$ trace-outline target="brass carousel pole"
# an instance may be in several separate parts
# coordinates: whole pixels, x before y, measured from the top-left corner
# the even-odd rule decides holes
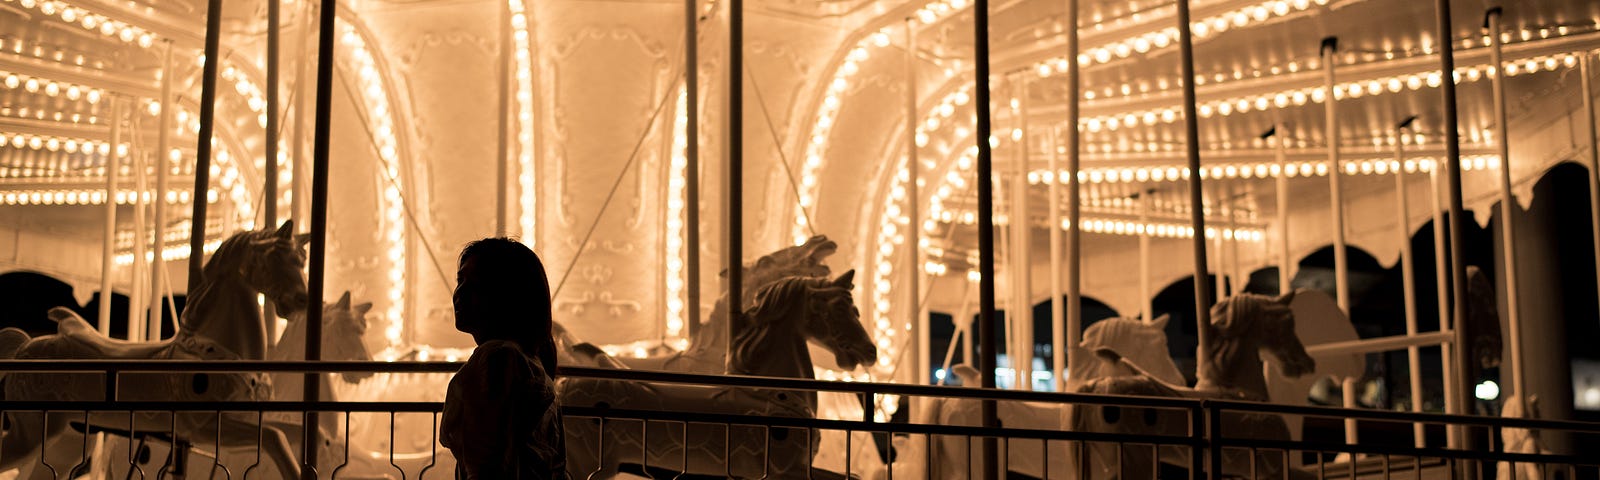
[[[214,126],[217,72],[220,61],[220,27],[222,11],[222,0],[208,0],[205,41],[204,65],[202,71],[202,91],[200,100],[199,127],[197,142],[193,192],[191,196],[192,206],[188,287],[186,291],[192,294],[203,278],[204,250],[207,208],[209,199],[210,167]]]
[[[316,73],[315,121],[313,136],[313,159],[311,180],[309,265],[308,288],[309,299],[306,314],[307,330],[304,356],[307,362],[321,361],[322,325],[322,308],[325,284],[327,217],[329,174],[329,146],[331,134],[331,102],[333,94],[333,77],[335,26],[337,14],[336,0],[320,0],[320,10]],[[304,428],[305,462],[304,475],[314,473],[320,441],[319,428]],[[317,374],[308,373],[304,378],[304,401],[316,401],[320,399],[320,383]],[[317,413],[307,412],[303,425],[318,425]]]
[[[1206,358],[1210,350],[1209,328],[1212,299],[1204,282],[1208,273],[1205,232],[1203,189],[1200,171],[1200,150],[1194,79],[1194,62],[1189,5],[1189,0],[1176,0],[1178,31],[1182,74],[1181,78],[1185,132],[1191,223],[1194,231],[1192,236],[1193,248],[1195,304],[1197,329],[1197,358]]]
[[[1441,205],[1441,174],[1439,170],[1445,162],[1437,161],[1430,170],[1430,194],[1433,219],[1434,260],[1436,281],[1435,287],[1438,321],[1441,331],[1450,331],[1450,293],[1447,251],[1447,234],[1445,230],[1446,212]],[[1442,379],[1441,386],[1444,391],[1444,407],[1447,414],[1460,414],[1459,398],[1453,394],[1456,381],[1454,357],[1452,353],[1454,346],[1449,342],[1440,345]],[[1456,433],[1458,427],[1450,423],[1446,428],[1447,447],[1454,448],[1458,445]]]
[[[915,21],[908,17],[904,22],[906,30],[906,45],[904,63],[906,79],[905,112],[905,141],[907,168],[906,196],[908,209],[907,248],[908,295],[907,310],[911,318],[909,324],[916,328],[915,371],[917,377],[916,384],[923,384],[931,378],[929,370],[929,356],[930,344],[928,319],[922,310],[922,298],[923,252],[921,242],[920,188],[917,184],[921,168],[916,140],[918,131],[917,111],[916,44]]]
[[[263,228],[277,227],[279,198],[278,182],[279,178],[279,126],[281,121],[278,108],[280,89],[279,63],[280,31],[280,7],[282,2],[277,0],[268,0],[267,38],[265,95],[266,107],[264,176],[263,199],[265,204],[261,206],[264,222]],[[278,336],[276,332],[277,320],[275,305],[271,302],[265,302],[262,308],[268,346],[274,345]]]
[[[1597,276],[1600,276],[1600,141],[1597,137],[1593,96],[1594,92],[1591,78],[1590,55],[1587,51],[1579,54],[1581,91],[1584,110],[1585,138],[1588,142],[1590,161],[1588,166],[1592,237],[1595,254]],[[1596,285],[1600,285],[1599,278]]]
[[[1065,376],[1071,367],[1089,359],[1076,358],[1082,330],[1081,291],[1081,187],[1079,176],[1081,170],[1080,137],[1079,123],[1080,117],[1081,82],[1080,65],[1077,60],[1080,48],[1078,26],[1079,0],[1067,0],[1065,23],[1068,27],[1065,56],[1069,63],[1066,82],[1066,126],[1063,144],[1066,150],[1066,174],[1067,228],[1065,241],[1066,281],[1065,319],[1064,324],[1055,324],[1065,331],[1063,352],[1055,355],[1066,357],[1065,363],[1057,374],[1062,376],[1064,386]],[[1052,225],[1052,231],[1056,230],[1057,226]]]
[[[500,18],[498,22],[499,53],[496,66],[497,80],[497,109],[495,199],[495,215],[494,224],[496,237],[507,236],[508,228],[509,171],[510,167],[508,140],[512,112],[509,101],[512,75],[510,64],[513,53],[510,23],[511,12],[508,0],[498,0]]]
[[[103,161],[105,180],[105,210],[102,252],[102,265],[100,290],[98,302],[98,330],[100,334],[109,337],[111,324],[112,302],[117,204],[116,197],[118,187],[120,163],[118,154],[122,135],[122,103],[117,95],[110,95],[108,99],[110,106],[110,145]]]
[[[1416,303],[1416,291],[1412,249],[1411,244],[1409,202],[1404,168],[1405,162],[1403,135],[1404,131],[1417,117],[1411,116],[1396,126],[1394,175],[1398,211],[1397,222],[1397,239],[1400,243],[1400,257],[1399,262],[1402,268],[1403,296],[1407,336],[1414,336],[1418,334]],[[1412,398],[1411,411],[1418,413],[1422,412],[1420,397],[1422,390],[1420,347],[1411,345],[1407,350],[1409,374],[1409,383]],[[1413,423],[1414,445],[1419,448],[1424,447],[1425,441],[1424,423]]]
[[[1063,268],[1062,234],[1060,208],[1060,183],[1064,177],[1060,174],[1058,143],[1055,128],[1048,128],[1047,133],[1047,162],[1049,174],[1045,177],[1050,180],[1047,186],[1047,221],[1050,263],[1049,274],[1049,297],[1052,332],[1052,372],[1055,390],[1059,392],[1067,392],[1066,375],[1071,350],[1065,326],[1065,306],[1062,297],[1063,284],[1062,280]]]
[[[1442,104],[1446,153],[1444,157],[1446,193],[1448,197],[1451,295],[1452,299],[1452,327],[1455,347],[1453,351],[1456,381],[1455,390],[1446,393],[1457,398],[1458,409],[1473,404],[1466,387],[1470,380],[1464,377],[1469,370],[1468,357],[1465,352],[1469,340],[1462,328],[1467,310],[1466,268],[1464,254],[1465,243],[1463,228],[1464,219],[1461,178],[1459,122],[1457,116],[1456,89],[1453,77],[1455,70],[1453,32],[1451,24],[1449,0],[1436,0],[1436,35],[1440,61]],[[1466,439],[1458,427],[1455,440],[1460,444]]]
[[[1274,177],[1278,238],[1278,257],[1279,295],[1292,291],[1292,269],[1289,239],[1289,212],[1287,158],[1286,152],[1288,130],[1281,118],[1282,108],[1273,110],[1275,124],[1271,135],[1274,141],[1275,158],[1278,168],[1278,174]]]
[[[727,168],[725,182],[726,242],[724,264],[726,272],[728,313],[729,314],[726,343],[732,352],[731,332],[738,331],[742,316],[741,286],[742,278],[742,125],[742,87],[744,15],[744,0],[729,0],[729,56],[728,69]],[[730,368],[732,355],[726,356]]]
[[[1342,170],[1340,162],[1338,117],[1336,106],[1336,96],[1335,69],[1337,61],[1337,37],[1328,37],[1323,40],[1321,52],[1324,75],[1325,138],[1328,156],[1328,177],[1331,201],[1331,215],[1334,238],[1335,282],[1336,297],[1339,308],[1346,315],[1350,315],[1349,290],[1347,275],[1348,265],[1344,227],[1345,220],[1343,203]]]
[[[996,314],[994,222],[994,181],[991,143],[991,105],[989,51],[989,0],[974,0],[975,90],[976,144],[978,150],[975,181],[977,185],[980,288],[979,317],[978,322],[980,387],[990,389],[996,388],[997,346],[995,318]],[[993,480],[998,478],[998,446],[995,438],[983,438],[981,479]],[[980,409],[981,426],[991,428],[998,427],[996,404],[991,400],[984,400]]]
[[[685,326],[688,337],[693,338],[701,322],[700,287],[700,220],[699,215],[700,195],[699,126],[698,35],[699,9],[697,0],[685,0],[685,131],[686,135],[685,156],[685,211],[684,232],[686,313]]]
[[[1508,138],[1508,118],[1505,105],[1505,72],[1502,58],[1501,19],[1502,11],[1498,6],[1487,11],[1487,22],[1490,40],[1490,54],[1495,74],[1490,76],[1495,116],[1495,142],[1500,159],[1499,163],[1500,211],[1502,219],[1500,227],[1503,253],[1503,271],[1505,287],[1505,311],[1507,316],[1510,372],[1512,379],[1512,398],[1526,409],[1525,378],[1522,359],[1520,302],[1516,258],[1515,218],[1517,213],[1517,205],[1511,189]]]
[[[160,341],[167,279],[164,253],[166,248],[168,176],[175,159],[169,154],[169,144],[173,105],[172,91],[174,70],[172,60],[172,45],[170,40],[163,40],[161,92],[160,93],[157,127],[156,153],[154,161],[155,169],[155,191],[152,217],[154,244],[150,272],[151,311],[144,332],[144,341]],[[173,304],[173,315],[176,320],[178,313]]]
[[[1328,174],[1331,203],[1330,208],[1334,238],[1335,288],[1339,309],[1346,316],[1351,315],[1350,307],[1347,254],[1346,249],[1342,179],[1343,171],[1340,161],[1340,153],[1335,71],[1337,62],[1338,43],[1336,36],[1323,39],[1321,50],[1325,84],[1324,88],[1325,138],[1328,155]],[[1356,385],[1354,377],[1342,378],[1343,406],[1347,408],[1356,408],[1354,389]],[[1356,419],[1344,419],[1345,441],[1354,445],[1358,439],[1358,425]]]

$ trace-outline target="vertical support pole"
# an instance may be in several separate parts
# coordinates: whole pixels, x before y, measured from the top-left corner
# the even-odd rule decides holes
[[[1191,216],[1193,249],[1195,301],[1197,332],[1197,358],[1205,358],[1210,352],[1210,307],[1212,300],[1204,282],[1208,272],[1206,249],[1203,187],[1200,172],[1200,150],[1194,79],[1194,63],[1189,0],[1176,0],[1178,40],[1180,51],[1181,78],[1185,132],[1185,141]]]
[[[725,180],[726,190],[725,206],[727,227],[725,267],[727,286],[727,301],[730,305],[726,343],[731,349],[732,343],[731,332],[738,331],[742,316],[741,286],[742,278],[742,152],[742,89],[744,0],[728,0],[729,22],[728,103],[727,134],[727,155],[728,163]],[[731,362],[731,353],[725,357]]]
[[[1398,209],[1397,226],[1397,239],[1400,243],[1400,264],[1402,272],[1404,309],[1407,336],[1418,335],[1415,276],[1411,244],[1409,204],[1407,187],[1405,178],[1404,127],[1412,120],[1408,120],[1396,129],[1394,170],[1396,195]],[[1422,413],[1421,402],[1423,390],[1421,373],[1420,347],[1412,346],[1407,349],[1409,373],[1409,385],[1412,393],[1411,412]],[[1414,423],[1413,428],[1415,447],[1422,448],[1425,444],[1424,423]]]
[[[193,293],[203,279],[204,249],[206,226],[206,215],[209,199],[210,167],[214,126],[217,72],[221,59],[219,47],[222,9],[222,0],[208,0],[204,61],[202,72],[202,91],[200,100],[199,127],[196,152],[196,166],[194,172],[194,186],[191,197],[192,205],[188,292]]]
[[[144,341],[157,341],[161,339],[164,294],[167,281],[164,254],[166,249],[168,177],[176,159],[171,156],[169,150],[173,105],[172,89],[173,83],[172,45],[170,40],[163,40],[161,88],[158,113],[155,163],[155,191],[152,224],[154,233],[152,262],[150,268],[151,311],[144,332]],[[174,311],[175,320],[179,312]]]
[[[130,201],[133,206],[132,250],[133,256],[129,277],[131,286],[130,288],[127,321],[127,340],[138,341],[146,337],[144,333],[147,295],[144,274],[147,267],[146,253],[147,247],[145,240],[149,238],[146,228],[145,202],[149,195],[148,178],[143,152],[130,152],[131,171],[135,177],[135,192]],[[138,135],[137,122],[132,122],[129,127]],[[131,116],[137,117],[137,109]]]
[[[995,178],[993,174],[991,136],[991,106],[989,48],[989,0],[974,0],[975,104],[976,133],[974,137],[978,150],[975,182],[977,186],[980,289],[978,338],[980,342],[978,363],[982,388],[996,388],[997,346],[995,331],[995,258],[993,204]],[[998,478],[998,446],[995,438],[983,438],[981,449],[984,468],[982,478],[992,480]],[[993,428],[998,426],[996,403],[985,399],[980,410],[981,426]]]
[[[1585,127],[1584,139],[1588,141],[1590,160],[1588,167],[1592,237],[1595,253],[1597,277],[1600,277],[1600,141],[1597,137],[1595,115],[1594,94],[1591,77],[1590,52],[1579,53],[1582,103],[1584,107]],[[1600,285],[1600,278],[1597,278],[1597,285]]]
[[[1211,239],[1213,243],[1216,264],[1214,287],[1216,301],[1219,302],[1228,297],[1228,285],[1229,281],[1227,267],[1226,250],[1223,237],[1222,230],[1227,227],[1227,222],[1218,222],[1220,223]],[[1225,192],[1220,192],[1213,197],[1210,209],[1217,212],[1219,217],[1226,218],[1222,199],[1226,196]],[[1217,180],[1225,189],[1227,184]]]
[[[1499,177],[1503,273],[1505,281],[1506,309],[1512,393],[1512,398],[1525,406],[1525,376],[1523,371],[1518,276],[1517,272],[1515,231],[1517,205],[1511,190],[1508,120],[1505,104],[1504,64],[1502,59],[1501,18],[1501,8],[1495,7],[1488,10],[1487,19],[1489,33],[1491,62],[1494,66],[1495,74],[1490,76],[1495,118],[1496,147],[1499,157]]]
[[[334,41],[337,12],[337,0],[320,0],[316,75],[310,209],[310,235],[308,289],[309,299],[306,317],[305,359],[309,362],[321,361],[322,327],[322,308],[325,286],[327,216],[329,175],[329,146],[331,138],[331,102],[333,94]],[[309,373],[304,376],[304,401],[320,401],[319,374]],[[317,463],[318,448],[311,447],[304,452],[306,468],[303,473],[310,474]],[[316,428],[304,428],[304,445],[320,445],[320,431]],[[307,412],[304,425],[318,425],[317,412]]]
[[[496,197],[494,227],[496,237],[504,237],[508,234],[509,214],[509,182],[510,172],[509,143],[511,110],[510,101],[513,73],[510,65],[513,52],[510,23],[511,19],[510,5],[504,0],[498,0],[500,18],[498,22],[499,54],[496,65],[497,81],[496,163],[495,192]]]
[[[1338,122],[1335,73],[1337,61],[1337,37],[1328,37],[1323,40],[1321,52],[1325,83],[1324,96],[1326,138],[1328,157],[1328,175],[1331,201],[1330,214],[1334,238],[1335,282],[1336,297],[1339,308],[1344,315],[1350,315],[1348,267],[1344,226],[1344,210],[1341,179],[1344,174],[1340,159],[1340,139]],[[1355,444],[1357,440],[1357,421],[1353,419],[1344,419],[1346,443]],[[1355,396],[1348,392],[1343,398],[1344,408],[1356,408]],[[1345,378],[1343,383],[1346,391],[1354,389],[1354,379]]]
[[[1345,315],[1350,315],[1348,272],[1344,225],[1344,207],[1342,199],[1342,181],[1343,169],[1340,163],[1338,119],[1335,94],[1335,69],[1337,61],[1337,37],[1328,37],[1323,40],[1321,50],[1322,62],[1325,83],[1324,88],[1325,123],[1328,158],[1328,177],[1330,191],[1332,227],[1334,236],[1335,287],[1338,306]]]
[[[906,191],[908,218],[907,238],[908,290],[907,313],[912,316],[907,324],[914,325],[916,338],[915,360],[917,379],[915,385],[930,381],[929,362],[930,339],[928,329],[928,320],[922,309],[924,295],[922,291],[923,261],[921,238],[922,228],[920,209],[920,173],[921,167],[916,139],[919,131],[916,103],[918,97],[916,71],[916,39],[915,22],[911,17],[904,21],[906,45],[904,63],[904,72],[906,77],[905,114],[905,141],[907,169],[907,184]]]
[[[1029,146],[1027,130],[1027,108],[1028,84],[1027,75],[1016,75],[1013,116],[1016,120],[1012,126],[1022,133],[1013,144],[1016,169],[1013,179],[1013,199],[1011,221],[1015,262],[1010,269],[1016,273],[1013,292],[1016,308],[1013,322],[1011,363],[1017,390],[1032,391],[1032,361],[1034,357],[1034,333],[1031,296],[1032,285],[1031,278],[1032,261],[1030,211],[1027,176],[1029,169]]]
[[[700,139],[698,73],[698,29],[699,15],[698,0],[685,0],[685,100],[686,116],[685,219],[686,325],[688,336],[692,339],[701,321],[700,287],[700,192],[699,143]]]
[[[266,0],[268,8],[266,58],[266,79],[264,87],[266,91],[266,114],[263,200],[264,204],[260,207],[263,213],[264,225],[260,228],[272,228],[278,225],[279,185],[279,127],[281,120],[279,112],[280,76],[279,56],[280,50],[280,20],[281,0]],[[275,345],[278,337],[275,304],[267,301],[262,308],[268,347]]]
[[[1288,141],[1288,129],[1281,119],[1282,110],[1277,108],[1273,111],[1275,123],[1273,133],[1275,157],[1279,172],[1274,177],[1278,239],[1278,255],[1279,295],[1292,291],[1293,267],[1290,251],[1289,206],[1288,193],[1289,193],[1286,150]]]
[[[1459,327],[1463,324],[1467,309],[1466,267],[1463,249],[1465,243],[1462,224],[1464,219],[1461,186],[1459,122],[1457,116],[1456,90],[1454,78],[1455,66],[1453,55],[1454,41],[1436,41],[1439,52],[1440,71],[1444,77],[1441,86],[1446,154],[1444,158],[1446,192],[1448,196],[1449,224],[1450,268],[1453,329],[1455,340],[1453,352],[1457,384],[1455,390],[1446,394],[1456,396],[1459,408],[1472,404],[1467,391],[1468,380],[1465,376],[1469,370],[1466,349],[1469,344],[1465,330]],[[1436,0],[1436,39],[1453,39],[1449,0]],[[1458,443],[1464,443],[1465,439],[1459,427],[1456,435]]]
[[[1070,354],[1075,345],[1068,342],[1063,298],[1063,272],[1062,225],[1060,210],[1061,197],[1060,182],[1067,181],[1060,168],[1059,161],[1058,139],[1055,128],[1049,128],[1047,135],[1048,147],[1047,166],[1049,174],[1044,177],[1049,180],[1047,187],[1047,224],[1049,240],[1049,296],[1052,332],[1052,374],[1055,392],[1068,392],[1066,374]]]
[[[1229,288],[1230,296],[1240,294],[1248,282],[1248,274],[1243,271],[1239,246],[1241,240],[1238,235],[1240,222],[1238,218],[1240,214],[1237,207],[1236,200],[1238,194],[1234,182],[1226,182],[1224,192],[1224,206],[1228,230],[1232,231],[1231,235],[1218,235],[1228,241],[1228,252],[1229,262],[1227,266],[1230,277]]]
[[[103,162],[105,173],[105,211],[103,237],[101,281],[98,307],[98,330],[101,335],[110,336],[110,317],[112,312],[114,263],[118,183],[121,163],[119,152],[122,141],[122,102],[118,96],[113,95],[109,97],[110,107],[110,146]]]
[[[1080,352],[1075,348],[1079,345],[1082,329],[1081,306],[1081,140],[1079,125],[1080,118],[1081,84],[1080,65],[1077,60],[1080,49],[1078,22],[1079,16],[1079,0],[1066,0],[1066,15],[1063,21],[1069,26],[1066,41],[1065,57],[1069,62],[1064,95],[1066,112],[1063,147],[1065,147],[1066,171],[1065,179],[1057,178],[1067,185],[1067,225],[1064,256],[1066,263],[1065,347],[1066,363],[1060,374],[1065,375],[1077,362],[1094,360],[1078,358]]]
[[[306,67],[312,57],[308,45],[311,35],[312,1],[300,2],[303,6],[298,60],[296,64],[296,73],[295,89],[298,94],[290,97],[296,99],[293,109],[294,113],[294,128],[291,133],[291,209],[290,218],[299,229],[309,225],[307,207],[309,196],[308,169],[304,137],[308,120],[315,120],[309,118],[304,108],[307,102],[306,88],[309,81]]]
[[[1429,172],[1430,176],[1431,207],[1433,218],[1434,260],[1436,280],[1435,284],[1438,318],[1441,331],[1451,331],[1451,311],[1447,250],[1446,212],[1441,205],[1441,171],[1443,162],[1434,162]],[[1452,354],[1453,344],[1444,342],[1441,346],[1441,355],[1442,387],[1446,414],[1461,414],[1461,409],[1455,392],[1456,386],[1455,363]],[[1447,424],[1447,447],[1456,448],[1458,444],[1457,437],[1457,425]]]
[[[1153,301],[1151,289],[1151,234],[1153,228],[1150,224],[1150,197],[1154,190],[1142,185],[1143,190],[1138,194],[1139,208],[1139,283],[1140,317],[1144,323],[1150,323],[1154,320],[1153,313]]]

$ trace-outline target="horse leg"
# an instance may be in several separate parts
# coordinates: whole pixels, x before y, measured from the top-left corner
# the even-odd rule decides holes
[[[22,415],[16,419],[36,427],[41,435],[28,440],[35,448],[28,450],[30,458],[23,458],[24,465],[32,464],[33,468],[31,475],[17,477],[38,480],[64,478],[71,478],[70,472],[85,462],[89,453],[84,450],[84,436],[74,433],[68,432],[69,413],[59,412],[44,418],[43,414]],[[42,449],[42,459],[32,455]],[[14,430],[22,425],[13,423]],[[7,440],[12,436],[7,434]]]
[[[252,421],[246,421],[226,415],[219,416],[221,438],[194,439],[202,445],[208,443],[219,444],[224,447],[231,445],[256,445],[259,438],[259,448],[263,449],[263,456],[272,461],[279,473],[279,478],[290,479],[301,478],[301,465],[290,446],[289,440],[283,431],[272,425],[259,425]],[[201,436],[214,437],[218,434],[214,431]]]

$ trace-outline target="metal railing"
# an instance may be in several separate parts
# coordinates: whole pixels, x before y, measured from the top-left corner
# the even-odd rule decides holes
[[[585,450],[610,461],[644,474],[693,470],[706,474],[703,460],[691,466],[689,432],[721,432],[721,474],[731,477],[792,478],[851,476],[965,478],[990,467],[1044,478],[1246,477],[1251,478],[1489,478],[1488,470],[1519,471],[1520,477],[1594,478],[1600,458],[1561,453],[1511,451],[1493,439],[1478,449],[1419,448],[1407,445],[1262,438],[1250,418],[1355,419],[1368,426],[1457,425],[1493,435],[1509,430],[1600,435],[1600,424],[1593,423],[1296,406],[1182,398],[1132,397],[977,389],[969,388],[562,367],[561,377],[777,391],[832,392],[855,396],[862,410],[859,419],[826,419],[569,405],[562,408],[569,428],[568,451]],[[321,465],[301,465],[305,471],[347,478],[363,469],[379,478],[420,478],[450,475],[453,459],[437,448],[440,402],[344,401],[153,402],[117,400],[113,394],[105,400],[72,402],[0,400],[0,409],[14,420],[64,418],[82,433],[107,433],[128,442],[125,465],[97,465],[124,478],[181,478],[182,473],[204,471],[183,457],[191,449],[211,459],[209,478],[266,478],[267,428],[299,427],[269,420],[269,412],[320,413],[335,420]],[[1110,410],[1127,419],[1163,417],[1172,422],[1140,430],[1072,431],[1061,425],[1012,425],[993,427],[955,425],[925,413],[913,421],[878,422],[873,399],[880,394],[958,402],[1086,408],[1084,415],[1107,415]],[[454,373],[460,362],[320,362],[56,361],[0,361],[0,371],[103,374],[108,392],[116,392],[121,374],[217,372],[346,373]],[[776,431],[795,431],[815,448],[814,436],[843,433],[843,462],[823,467],[811,464],[816,452],[803,456],[803,470],[779,468],[774,456]],[[388,415],[387,439],[380,432],[377,445],[360,445],[351,434],[352,417],[362,415]],[[89,468],[94,453],[86,441],[74,460],[51,459],[42,453],[28,464],[62,474]],[[224,415],[238,417],[258,430],[254,444],[224,444],[220,430]],[[427,452],[407,457],[396,454],[396,435],[426,435]],[[1004,450],[996,465],[985,465],[976,448],[985,439],[998,439]],[[428,415],[428,431],[396,431],[399,415]],[[586,421],[600,433],[593,444],[575,444],[570,430]],[[677,460],[662,462],[664,454],[652,450],[650,439],[677,444]],[[185,424],[202,424],[219,430],[208,442],[188,442],[196,433]],[[149,443],[168,444],[170,451],[158,468],[144,448]],[[246,464],[226,464],[223,451],[255,449]],[[127,418],[125,429],[92,426],[91,418]],[[734,446],[758,441],[757,458],[739,458]],[[134,417],[166,419],[165,429],[140,428]],[[633,450],[621,451],[612,438],[633,435]],[[878,437],[865,459],[859,433]],[[104,449],[99,456],[121,464],[115,449]]]

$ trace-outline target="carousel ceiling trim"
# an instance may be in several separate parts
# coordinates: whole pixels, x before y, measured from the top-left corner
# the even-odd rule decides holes
[[[1081,48],[1076,63],[1083,68],[1113,64],[1146,55],[1153,55],[1177,47],[1176,10],[1169,3],[1113,20],[1109,29],[1097,21],[1083,26],[1079,34]],[[1322,11],[1321,6],[1329,11],[1368,0],[1352,0],[1329,6],[1330,0],[1227,0],[1208,4],[1191,6],[1192,30],[1197,44],[1228,30],[1255,26]],[[1065,48],[1065,31],[1059,30],[1049,38],[1040,38],[1021,48],[1013,50],[1000,50],[992,57],[992,71],[1001,77],[1020,73],[1048,71],[1050,75],[1065,73],[1070,63],[1057,53]]]
[[[56,83],[66,98],[76,101],[78,96],[72,93],[75,87],[82,92],[84,100],[91,105],[98,102],[103,93],[112,91],[145,98],[158,97],[160,87],[153,81],[143,82],[90,69],[37,58],[32,58],[18,54],[0,55],[0,77],[5,77],[5,87],[10,88],[25,88],[25,81],[30,78],[37,79],[42,83]],[[10,80],[11,75],[18,75],[18,84],[13,86]]]

